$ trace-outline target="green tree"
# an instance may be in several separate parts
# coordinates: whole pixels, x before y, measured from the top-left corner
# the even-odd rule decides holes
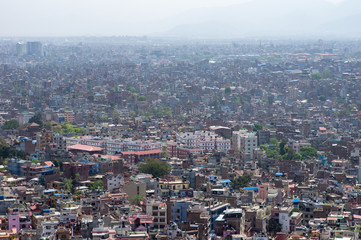
[[[287,142],[284,138],[279,145],[279,149],[280,147],[279,151],[280,155],[284,156],[282,155],[286,154],[287,150]]]
[[[268,223],[267,230],[267,231],[273,235],[277,234],[276,233],[281,231],[282,229],[282,225],[275,219],[271,218]]]
[[[43,123],[42,118],[40,113],[36,113],[33,117],[29,119],[29,123],[34,123],[32,122],[39,124],[41,126],[43,126]]]
[[[51,122],[43,122],[43,127],[47,130],[51,130],[52,129],[52,125]]]
[[[97,191],[99,188],[100,190],[104,189],[104,185],[102,180],[98,180],[96,181],[91,185],[90,189],[93,191]]]
[[[249,186],[249,184],[251,180],[251,175],[242,175],[244,176],[240,176],[236,178],[232,181],[231,185],[234,190],[240,190],[238,189],[243,188]]]
[[[129,114],[131,118],[132,116],[132,118],[136,116],[136,112],[134,111],[130,111]]]
[[[185,119],[184,115],[180,114],[176,117],[178,117],[178,119],[183,120]]]
[[[139,165],[139,168],[140,172],[145,173],[152,174],[154,178],[158,177],[161,177],[166,175],[170,172],[171,168],[171,166],[167,163],[160,160],[154,159],[149,159]]]
[[[255,124],[253,128],[253,131],[258,131],[263,129],[263,126],[260,124]]]
[[[84,128],[75,128],[73,129],[75,133],[79,135],[83,135],[87,134],[87,130]]]
[[[331,71],[330,70],[326,70],[322,72],[322,78],[327,79],[329,79],[333,77],[333,75]]]
[[[270,142],[268,142],[272,145],[278,146],[279,144],[277,139],[275,138],[270,138]]]
[[[259,148],[262,149],[267,152],[268,151],[268,147],[264,145],[260,145]]]
[[[13,119],[11,120],[6,121],[2,127],[2,129],[6,130],[10,130],[19,128],[19,124],[17,120]]]
[[[326,96],[324,95],[320,95],[319,98],[320,101],[326,101]]]
[[[140,204],[143,199],[144,199],[144,195],[137,195],[129,197],[129,201],[132,205],[136,205],[138,206],[142,205]]]
[[[281,159],[281,155],[279,154],[279,150],[276,148],[272,148],[274,149],[268,149],[267,153],[266,151],[267,158],[276,159]]]
[[[311,78],[314,80],[318,80],[322,79],[322,75],[319,73],[315,73],[311,75]]]
[[[317,151],[315,148],[311,147],[301,147],[300,150],[300,154],[302,158],[302,159],[306,159],[316,157],[318,156]]]
[[[73,193],[75,189],[74,190],[73,180],[71,179],[65,178],[62,183],[61,185],[62,186],[60,187],[66,191]]]
[[[133,87],[129,87],[128,86],[127,91],[133,92],[131,93],[135,93],[138,91]]]
[[[139,95],[141,96],[138,96],[137,100],[138,98],[138,101],[146,101],[146,97],[143,95]]]
[[[32,163],[37,164],[41,162],[39,160],[34,158],[34,159],[31,160]]]

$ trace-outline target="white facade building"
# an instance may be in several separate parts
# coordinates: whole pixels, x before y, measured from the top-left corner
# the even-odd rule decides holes
[[[231,145],[231,141],[227,139],[225,139],[218,135],[212,132],[208,131],[198,131],[194,132],[178,133],[176,135],[176,139],[177,143],[181,145],[183,147],[191,149],[201,149],[205,151],[211,151],[216,150],[223,151],[227,151],[230,149]]]
[[[253,153],[254,151],[257,147],[257,138],[256,134],[251,132],[247,132],[246,130],[241,130],[239,131],[234,131],[232,134],[232,148],[236,151],[240,151],[250,156],[250,159],[253,159]]]
[[[287,211],[281,211],[279,214],[279,222],[282,226],[282,232],[289,233],[290,231],[290,219],[289,212]]]
[[[66,143],[67,147],[73,145],[77,144],[81,144],[98,147],[103,148],[106,154],[111,155],[122,152],[127,151],[137,151],[158,150],[162,150],[163,145],[162,142],[147,140],[148,141],[141,140],[123,139],[119,138],[115,139],[111,138],[87,137],[78,137],[74,138],[66,138]]]

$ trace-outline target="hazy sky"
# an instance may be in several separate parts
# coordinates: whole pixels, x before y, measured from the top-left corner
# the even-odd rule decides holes
[[[168,20],[189,10],[208,7],[223,7],[252,0],[0,0],[0,36],[59,36],[100,35],[137,35],[153,33],[159,31],[164,31],[174,26]],[[344,0],[324,0],[336,3]]]

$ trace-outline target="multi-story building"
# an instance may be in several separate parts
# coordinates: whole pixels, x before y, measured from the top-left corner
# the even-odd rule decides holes
[[[17,229],[17,232],[22,229],[30,229],[31,227],[31,212],[30,212],[23,206],[19,204],[17,204],[10,207],[9,206],[8,221],[8,229],[13,229],[13,228]]]
[[[190,205],[192,205],[192,202],[188,200],[183,200],[185,201],[179,201],[175,202],[173,206],[171,206],[171,211],[172,221],[176,223],[180,226],[183,222],[188,222],[188,220],[187,211]]]
[[[142,196],[146,196],[146,183],[142,181],[136,180],[132,180],[132,178],[129,182],[125,183],[123,188],[123,192],[127,193],[129,197]]]
[[[207,131],[195,131],[197,132],[176,133],[176,142],[172,141],[167,142],[167,151],[174,157],[183,158],[188,158],[191,154],[195,156],[203,153],[204,152],[210,152],[215,150],[224,152],[229,150],[231,146],[231,141],[222,137],[218,135],[213,132]]]
[[[38,151],[44,151],[47,146],[51,143],[53,142],[53,132],[51,131],[43,130],[43,131],[37,134],[36,137],[37,142],[36,149]]]
[[[241,151],[241,153],[245,155],[245,159],[249,159],[249,160],[253,159],[253,152],[257,147],[257,137],[255,133],[248,132],[245,130],[242,130],[238,131],[234,131],[232,137],[232,148],[236,151]]]
[[[230,229],[234,229],[235,233],[238,234],[243,234],[244,230],[245,222],[244,211],[241,209],[236,208],[238,209],[230,209],[224,210],[224,212],[217,218],[215,228],[215,233],[218,235],[222,235],[224,230],[228,228]]]
[[[76,163],[64,162],[63,165],[64,177],[67,178],[71,179],[75,179],[78,173],[81,181],[85,181],[88,180],[89,172],[90,168],[90,164],[86,163]]]
[[[148,200],[146,204],[146,211],[147,215],[152,216],[153,216],[154,220],[154,228],[160,229],[164,228],[167,224],[167,206],[165,202],[154,200]]]
[[[41,222],[42,230],[42,235],[43,237],[47,237],[54,236],[55,233],[58,225],[59,223],[59,221],[54,220],[50,220],[48,221],[43,221]]]
[[[68,146],[77,144],[81,144],[103,148],[105,153],[111,155],[118,154],[122,152],[131,151],[141,151],[158,150],[162,150],[163,145],[161,142],[148,140],[147,141],[141,140],[124,139],[118,138],[119,139],[107,138],[83,137],[78,137],[76,138],[66,138],[66,145]]]
[[[15,158],[12,158],[8,160],[8,171],[12,174],[14,174],[18,176],[23,176],[23,170],[22,166],[24,166],[28,164],[32,164],[30,163],[32,162],[24,160]]]
[[[182,195],[180,194],[182,190],[186,190],[189,189],[189,182],[177,181],[170,182],[164,181],[159,181],[157,186],[155,190],[155,195],[164,198],[170,196],[177,196],[182,197]],[[190,197],[193,196],[193,191],[191,195]],[[185,197],[186,197],[184,193],[183,195]]]
[[[111,174],[107,174],[103,176],[103,178],[104,188],[110,192],[114,192],[112,191],[119,189],[121,185],[122,184],[124,179],[119,175]]]
[[[43,50],[42,43],[37,41],[33,41],[35,42],[27,42],[26,46],[27,54],[29,55],[42,56],[43,54]]]
[[[257,134],[258,140],[258,145],[261,145],[268,144],[270,140],[270,131],[264,130],[258,130],[256,136]]]
[[[70,123],[74,122],[75,116],[73,111],[64,111],[64,118],[65,122],[70,122]]]

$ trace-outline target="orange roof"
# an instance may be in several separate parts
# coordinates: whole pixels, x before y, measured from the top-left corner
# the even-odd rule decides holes
[[[125,152],[120,152],[124,155],[129,155],[134,154],[137,152],[131,151],[123,151]]]
[[[50,161],[45,161],[44,164],[48,166],[54,166],[54,163]]]
[[[74,144],[76,145],[72,145],[68,147],[66,147],[70,150],[76,150],[92,152],[95,151],[102,151],[103,149],[103,148],[92,146],[80,144]]]
[[[154,154],[158,154],[162,152],[162,150],[149,150],[147,151],[139,151],[134,154],[137,155],[145,155]]]

